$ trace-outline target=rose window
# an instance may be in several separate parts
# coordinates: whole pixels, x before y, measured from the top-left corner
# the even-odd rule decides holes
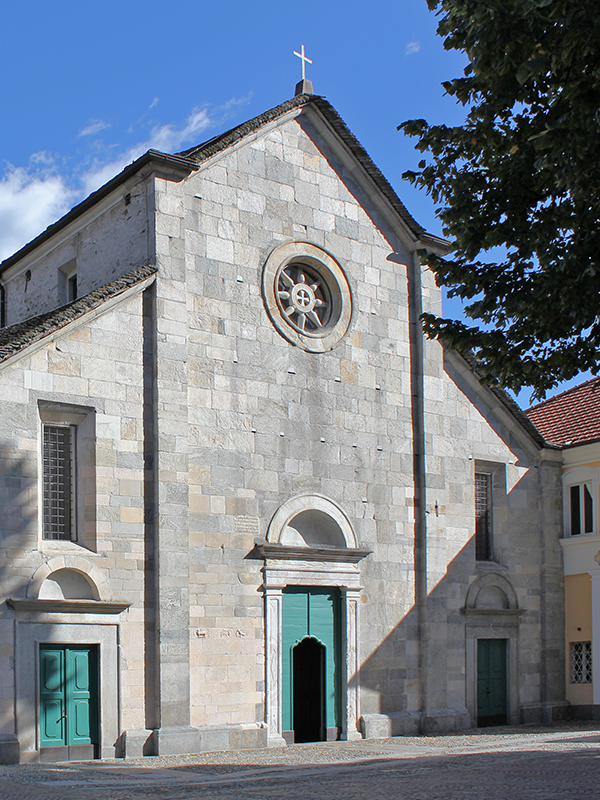
[[[348,330],[352,316],[352,298],[348,278],[338,261],[322,248],[307,242],[292,241],[278,244],[268,256],[263,269],[262,286],[266,309],[277,331],[292,344],[310,352],[318,353],[327,352],[340,343]]]
[[[331,297],[327,284],[324,279],[317,271],[302,263],[292,263],[280,271],[277,282],[276,296],[278,304],[285,319],[298,331],[307,335],[320,334],[327,325],[331,316]]]

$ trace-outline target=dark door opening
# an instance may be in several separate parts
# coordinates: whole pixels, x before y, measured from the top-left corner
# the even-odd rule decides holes
[[[507,724],[507,639],[477,639],[477,727],[487,727]]]
[[[293,726],[295,742],[312,742],[325,740],[325,646],[313,637],[306,637],[293,648]]]

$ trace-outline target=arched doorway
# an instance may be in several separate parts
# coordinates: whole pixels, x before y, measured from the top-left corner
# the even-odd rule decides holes
[[[476,578],[469,587],[465,600],[466,669],[467,707],[473,727],[485,727],[519,723],[519,673],[517,656],[520,636],[519,621],[522,611],[518,606],[518,598],[514,588],[504,574],[488,571]]]
[[[334,588],[306,587],[287,587],[283,593],[282,629],[283,633],[283,662],[282,666],[283,724],[284,737],[288,743],[299,742],[334,740],[338,738],[341,730],[341,675],[342,669],[340,603],[339,591]]]
[[[280,506],[269,523],[265,542],[257,543],[257,550],[265,559],[264,575],[266,654],[266,716],[269,745],[278,746],[300,740],[296,737],[294,715],[294,648],[307,638],[313,638],[324,646],[325,671],[324,686],[324,733],[313,723],[309,726],[310,734],[299,732],[300,738],[309,737],[313,740],[360,739],[362,735],[358,729],[359,709],[358,683],[355,679],[358,672],[358,610],[361,587],[359,562],[371,551],[358,548],[358,541],[348,518],[341,508],[329,499],[320,495],[299,495]],[[322,701],[310,702],[314,713],[322,714]]]
[[[314,637],[305,637],[292,649],[293,713],[294,742],[306,742],[323,741],[326,737],[325,724],[326,694],[326,647]]]

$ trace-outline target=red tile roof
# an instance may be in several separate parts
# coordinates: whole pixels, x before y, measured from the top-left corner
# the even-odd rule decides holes
[[[600,439],[600,378],[596,377],[536,405],[525,411],[527,415],[547,441],[563,446],[571,446]]]

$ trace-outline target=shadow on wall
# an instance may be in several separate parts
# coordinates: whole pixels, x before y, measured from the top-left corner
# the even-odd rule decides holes
[[[564,712],[564,621],[560,553],[553,566],[555,581],[545,585],[537,570],[529,571],[506,570],[506,564],[531,565],[532,554],[542,546],[537,508],[510,507],[510,494],[519,490],[526,474],[504,496],[498,515],[501,521],[491,561],[475,562],[475,535],[453,556],[450,543],[445,540],[443,525],[432,531],[428,554],[430,583],[436,582],[428,592],[425,613],[421,615],[415,605],[366,659],[350,685],[360,685],[363,734],[369,738],[462,730],[477,724],[477,639],[502,639],[506,641],[506,724],[545,721],[544,704],[555,704],[557,717]],[[377,614],[376,597],[366,596],[363,611],[368,626],[370,613]],[[527,632],[527,647],[519,646],[521,625]],[[520,608],[518,597],[531,597],[527,608]],[[538,599],[543,594],[547,611],[540,610]]]
[[[38,550],[38,516],[37,451],[23,453],[14,442],[2,441],[0,445],[0,638],[2,644],[0,651],[0,707],[2,711],[0,722],[0,763],[18,763],[19,759],[16,724],[13,714],[15,703],[14,665],[15,659],[14,626],[15,612],[7,606],[7,599],[24,599],[34,570],[24,564],[19,567],[20,561],[27,552]]]
[[[36,551],[38,547],[38,516],[37,451],[29,453],[24,457],[22,451],[16,456],[17,448],[13,443],[0,442],[0,507],[2,511],[0,518],[0,600],[2,611],[6,614],[5,602],[7,598],[24,598],[31,575],[25,569],[19,569],[19,561],[27,551]]]

